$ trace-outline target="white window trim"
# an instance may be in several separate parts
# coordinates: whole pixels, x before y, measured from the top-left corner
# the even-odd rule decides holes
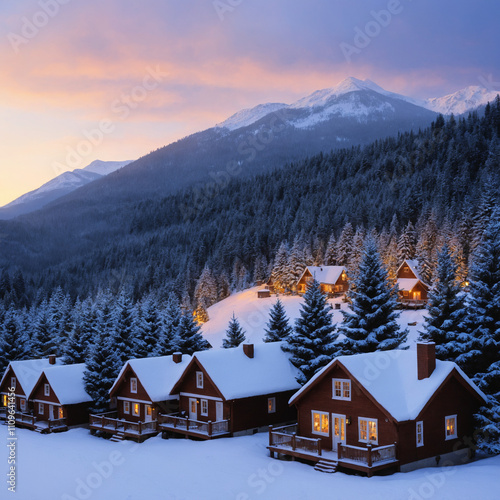
[[[136,377],[132,377],[131,379],[130,377],[130,392],[133,394],[137,394],[137,379]],[[135,390],[133,386],[133,385],[135,384]]]
[[[365,417],[358,417],[358,441],[360,442],[373,444],[378,445],[378,438],[379,432],[378,419]],[[377,437],[376,441],[369,440],[369,427],[368,423],[371,422],[375,422],[376,426],[377,433]],[[367,439],[362,439],[361,436],[361,421],[366,421],[367,423]]]
[[[332,399],[339,400],[351,401],[351,381],[350,379],[346,379],[332,378]],[[338,398],[335,394],[335,383],[340,381],[341,385],[341,390],[342,396]],[[344,384],[347,383],[349,387],[349,397],[347,398],[343,396],[344,390]]]
[[[311,410],[311,424],[312,434],[320,435],[329,437],[330,433],[330,414],[327,412],[320,411],[316,410]],[[314,414],[316,413],[320,415],[326,415],[328,418],[328,429],[329,429],[327,433],[320,431],[315,431],[314,428]],[[321,417],[320,419],[320,425],[321,423]]]
[[[457,414],[452,415],[446,416],[445,417],[445,440],[450,440],[455,439],[458,437],[457,428]],[[452,417],[455,421],[454,428],[455,432],[454,435],[448,436],[447,433],[447,427],[446,423],[448,419],[451,419]]]
[[[124,414],[130,414],[130,401],[125,400],[124,402],[123,400],[123,410]]]
[[[50,396],[50,385],[47,383],[45,383],[44,386],[44,396]]]
[[[204,389],[204,381],[203,372],[201,371],[196,371],[196,388]]]
[[[276,413],[276,397],[269,397],[268,400],[268,413],[271,414]],[[270,404],[271,402],[271,406]]]
[[[26,399],[24,398],[20,398],[20,407],[21,411],[25,411],[26,409]]]
[[[201,399],[200,402],[200,414],[203,416],[208,416],[208,400],[206,399]],[[204,407],[205,405],[205,409],[204,411]]]
[[[140,408],[140,404],[138,403],[134,403],[138,405],[138,412],[136,413],[135,414],[134,407],[136,405],[132,404],[131,413],[132,416],[140,417],[141,412]]]
[[[424,446],[424,425],[423,421],[417,421],[416,424],[416,447],[420,447]],[[421,432],[419,433],[418,429],[419,423],[421,427]],[[421,442],[419,443],[418,437],[419,439],[419,434],[421,435]]]
[[[38,404],[38,413],[39,415],[43,415],[44,413],[44,403],[40,402]]]

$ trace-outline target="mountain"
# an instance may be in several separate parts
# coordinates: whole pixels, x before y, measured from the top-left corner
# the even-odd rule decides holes
[[[85,185],[125,166],[132,161],[106,161],[96,160],[84,168],[71,171],[65,172],[44,184],[39,188],[23,195],[6,205],[0,208],[0,219],[5,220],[9,219],[38,210],[49,203]]]
[[[490,91],[483,87],[475,86],[470,86],[451,94],[443,97],[427,99],[424,104],[426,108],[445,115],[453,114],[458,115],[466,113],[490,102],[494,101],[498,92]]]

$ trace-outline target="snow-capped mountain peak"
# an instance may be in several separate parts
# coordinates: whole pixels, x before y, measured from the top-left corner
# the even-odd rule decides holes
[[[283,103],[264,103],[251,108],[244,109],[234,114],[224,121],[216,125],[217,128],[226,128],[230,130],[235,130],[252,124],[265,116],[278,110],[287,107],[287,105]]]
[[[127,165],[134,160],[118,161],[108,161],[96,160],[92,162],[87,166],[82,169],[89,172],[97,173],[101,175],[107,175]]]
[[[462,114],[467,112],[494,100],[498,92],[487,90],[486,88],[478,86],[469,86],[454,93],[438,98],[431,98],[426,100],[425,105],[428,109],[445,115],[454,114]]]

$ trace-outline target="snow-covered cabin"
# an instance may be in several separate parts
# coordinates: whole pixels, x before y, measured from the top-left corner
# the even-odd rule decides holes
[[[157,421],[159,413],[168,413],[178,409],[178,395],[171,395],[171,390],[189,363],[191,356],[174,353],[173,355],[135,359],[127,361],[120,372],[110,391],[110,399],[116,403],[116,411],[103,415],[90,415],[90,426],[91,432],[99,431],[140,441],[157,433]]]
[[[159,428],[165,432],[174,432],[207,439],[224,435],[232,435],[256,431],[264,426],[291,421],[296,418],[295,409],[288,406],[288,399],[301,386],[296,382],[297,371],[289,361],[289,355],[282,351],[280,342],[257,344],[244,344],[235,348],[223,349],[213,349],[195,353],[190,363],[172,390],[172,394],[179,394],[180,413],[167,416]]]
[[[399,295],[398,300],[403,303],[414,304],[425,303],[428,298],[429,285],[424,282],[420,276],[418,270],[418,261],[407,259],[399,267],[396,274],[399,291]]]
[[[364,471],[370,475],[379,469],[392,468],[404,471],[440,464],[461,463],[468,459],[473,431],[473,414],[485,400],[485,396],[454,362],[436,360],[434,343],[418,343],[416,351],[396,350],[337,357],[319,372],[289,400],[297,408],[298,418],[296,442],[305,437],[307,448],[302,450],[297,444],[294,453],[283,449],[283,439],[270,432],[270,451],[298,456],[316,462],[322,459],[319,449],[336,466]]]
[[[343,266],[307,266],[296,284],[296,289],[298,293],[305,293],[308,283],[312,282],[314,278],[320,283],[321,291],[327,294],[340,295],[346,294],[348,287],[347,269]]]
[[[88,423],[88,409],[92,400],[85,389],[84,381],[85,363],[71,365],[51,366],[43,370],[29,395],[30,402],[33,406],[36,419],[34,426],[35,430],[42,432],[48,432],[65,430],[69,427]]]
[[[56,355],[52,355],[47,358],[30,360],[14,361],[10,362],[0,382],[0,393],[1,399],[0,414],[0,418],[5,418],[8,399],[11,389],[14,389],[15,397],[15,410],[21,414],[25,414],[27,418],[25,419],[18,415],[16,419],[16,425],[21,426],[26,422],[26,426],[33,424],[34,418],[28,418],[28,414],[30,407],[28,398],[42,371],[50,366],[63,364],[60,359],[56,359]]]

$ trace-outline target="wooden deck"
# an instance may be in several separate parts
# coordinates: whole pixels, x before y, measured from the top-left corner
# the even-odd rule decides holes
[[[148,422],[131,422],[117,418],[117,411],[100,414],[94,414],[89,416],[89,427],[92,433],[99,431],[112,435],[118,434],[127,438],[140,442],[158,433],[156,420]]]
[[[228,436],[230,435],[229,426],[229,421],[225,420],[213,422],[210,421],[206,422],[196,420],[183,417],[176,413],[177,414],[159,414],[157,429],[162,432],[171,432],[183,435],[187,437],[191,437],[203,439],[211,439]]]

